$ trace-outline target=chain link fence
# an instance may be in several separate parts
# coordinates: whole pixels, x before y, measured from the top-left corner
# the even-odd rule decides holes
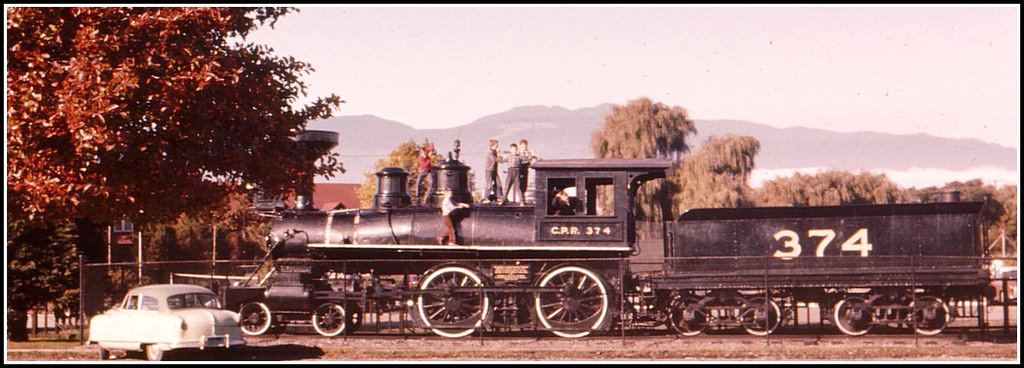
[[[361,318],[358,329],[345,333],[406,334],[429,333],[430,328],[416,318],[417,287],[428,269],[441,264],[466,265],[468,269],[485,270],[481,273],[492,285],[477,284],[481,289],[479,296],[488,296],[491,330],[551,330],[537,321],[532,305],[520,305],[500,298],[514,298],[515,293],[537,293],[538,289],[521,288],[504,290],[492,288],[529,276],[517,264],[551,265],[572,262],[565,259],[496,260],[469,259],[429,260],[363,259],[343,261],[308,261],[333,289],[350,291],[340,294],[347,304],[358,306]],[[203,261],[126,262],[81,264],[80,301],[77,311],[51,306],[31,311],[27,327],[36,334],[49,331],[77,337],[85,343],[89,318],[118,304],[129,289],[141,285],[164,283],[201,285],[217,292],[225,302],[225,290],[230,287],[267,285],[275,268],[270,261]],[[650,284],[642,281],[661,278],[674,265],[678,266],[697,260],[681,258],[666,259],[656,255],[644,254],[629,258],[600,260],[612,263],[603,273],[614,295],[608,299],[619,307],[609,309],[620,314],[608,318],[622,322],[613,331],[624,332],[633,329],[667,329],[656,310],[665,306],[647,305],[656,295]],[[976,299],[950,299],[946,301],[955,317],[949,327],[962,327],[996,333],[1015,332],[1017,327],[1016,273],[1004,272],[994,277],[984,296]],[[784,298],[780,300],[782,326],[779,331],[799,331],[835,324],[831,315],[832,306],[793,298]],[[286,328],[281,332],[312,333],[308,325],[298,324]],[[912,277],[926,278],[928,266],[913,270]],[[660,239],[641,239],[649,247],[656,246]],[[763,290],[774,289],[766,276]],[[1004,264],[1016,261],[1006,258]],[[746,265],[757,264],[755,259]],[[482,335],[483,328],[476,330]]]

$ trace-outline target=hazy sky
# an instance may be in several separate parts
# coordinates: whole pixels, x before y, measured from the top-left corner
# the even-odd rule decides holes
[[[248,41],[269,45],[280,55],[290,55],[313,65],[317,72],[305,77],[310,97],[335,93],[347,102],[336,115],[371,114],[422,129],[451,127],[469,123],[477,118],[524,105],[555,105],[573,109],[608,103],[622,104],[639,96],[686,108],[694,119],[740,119],[779,127],[802,126],[845,132],[864,130],[902,134],[925,133],[946,137],[974,138],[1019,149],[1020,93],[1020,5],[917,7],[757,7],[735,6],[684,7],[558,6],[351,7],[308,7],[250,35]]]

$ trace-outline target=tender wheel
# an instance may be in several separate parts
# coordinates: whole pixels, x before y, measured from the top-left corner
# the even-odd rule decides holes
[[[766,306],[764,297],[756,297],[745,303],[741,306],[739,318],[742,326],[749,334],[759,336],[765,336],[774,332],[779,326],[781,322],[781,311],[778,305],[775,301],[769,299]]]
[[[868,333],[874,325],[874,321],[872,309],[869,303],[861,297],[852,296],[844,299],[836,303],[833,309],[833,318],[836,326],[842,333],[853,336],[859,336]]]
[[[476,273],[469,269],[459,266],[446,266],[431,272],[420,284],[420,291],[427,291],[417,298],[417,309],[419,316],[426,326],[438,335],[451,338],[463,337],[470,334],[485,321],[490,308],[489,299],[486,294],[482,295],[471,289],[483,286],[483,281]],[[458,288],[469,288],[469,290],[455,290]]]
[[[344,308],[340,305],[333,303],[325,303],[316,308],[312,316],[312,325],[317,332],[323,336],[332,337],[342,333],[346,327],[346,313]]]
[[[109,350],[100,347],[99,352],[99,356],[100,360],[106,360],[110,359],[111,355]]]
[[[604,281],[595,273],[589,269],[577,266],[564,266],[556,269],[545,276],[538,285],[542,287],[552,287],[559,288],[559,292],[540,292],[535,295],[535,312],[542,325],[556,335],[569,338],[573,338],[586,336],[593,330],[598,328],[604,323],[608,313],[609,299],[608,291]]]
[[[676,332],[685,336],[695,336],[701,334],[708,326],[709,317],[707,312],[696,298],[677,298],[669,308],[668,323]]]
[[[163,360],[164,354],[163,350],[160,349],[158,345],[155,344],[145,345],[145,355],[147,360],[152,361],[159,361]]]
[[[951,318],[951,314],[947,305],[938,298],[931,296],[924,296],[915,299],[910,305],[914,313],[913,320],[915,331],[920,334],[925,335],[935,335],[941,333],[947,325]]]
[[[271,314],[269,309],[264,303],[258,302],[251,302],[244,305],[239,312],[240,316],[241,328],[244,333],[248,335],[260,335],[266,332],[271,327]]]

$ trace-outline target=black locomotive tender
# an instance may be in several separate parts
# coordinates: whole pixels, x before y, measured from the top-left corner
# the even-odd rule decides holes
[[[258,286],[232,286],[225,289],[225,304],[240,311],[244,331],[254,336],[287,324],[307,324],[326,337],[357,330],[369,304],[407,310],[417,325],[445,337],[462,337],[480,329],[501,327],[546,330],[563,337],[580,337],[617,326],[668,326],[683,335],[698,335],[710,327],[736,326],[754,335],[770,335],[791,316],[797,303],[817,303],[842,334],[863,335],[879,324],[909,325],[922,335],[939,334],[955,316],[954,301],[981,300],[987,281],[980,216],[982,202],[953,202],[787,208],[693,209],[664,224],[664,254],[655,270],[645,273],[623,268],[639,248],[633,205],[639,188],[646,182],[667,177],[672,162],[658,159],[589,159],[543,160],[534,163],[534,204],[507,206],[477,203],[457,217],[458,245],[439,245],[436,237],[444,231],[438,208],[441,190],[450,188],[456,198],[469,203],[468,167],[450,155],[435,171],[437,187],[426,206],[411,205],[406,170],[390,167],[377,172],[378,188],[372,208],[320,211],[300,199],[298,208],[277,211],[268,243],[273,267]],[[556,215],[552,199],[557,191],[569,189],[574,215]],[[661,204],[665,219],[672,219],[669,204]]]

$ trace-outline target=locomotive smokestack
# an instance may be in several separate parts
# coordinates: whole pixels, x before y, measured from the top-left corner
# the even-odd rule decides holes
[[[308,130],[296,136],[295,141],[307,159],[311,162],[326,154],[338,144],[338,132],[314,130]],[[311,173],[302,179],[300,187],[297,192],[295,208],[299,210],[311,210],[315,209],[313,205],[313,174]]]
[[[377,179],[377,191],[374,196],[373,203],[373,207],[377,209],[386,209],[404,207],[411,204],[411,198],[408,193],[407,188],[407,178],[409,174],[405,169],[397,167],[386,167],[376,173]]]

